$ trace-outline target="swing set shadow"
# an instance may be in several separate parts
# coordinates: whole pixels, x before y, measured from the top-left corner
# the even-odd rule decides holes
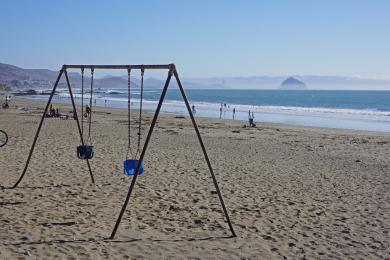
[[[77,239],[57,239],[49,240],[27,241],[29,240],[24,241],[9,243],[5,242],[0,244],[0,245],[5,246],[13,246],[34,245],[44,245],[67,244],[82,244],[99,243],[103,242],[110,243],[131,243],[143,241],[156,242],[173,242],[171,243],[180,242],[185,242],[208,241],[212,241],[232,238],[232,236],[222,236],[214,237],[208,236],[210,237],[193,238],[171,239],[151,239],[133,238],[122,240],[108,239],[103,237],[101,238]]]
[[[143,76],[143,71],[147,69],[153,70],[160,69],[168,69],[168,74],[161,95],[150,126],[149,130],[139,157],[138,162],[135,168],[132,180],[127,193],[125,200],[111,234],[109,238],[111,240],[115,238],[116,233],[129,202],[137,178],[143,165],[143,160],[160,111],[171,80],[172,76],[176,79],[179,89],[184,101],[203,153],[217,193],[221,205],[227,222],[232,235],[231,237],[236,237],[233,227],[220,190],[207,152],[201,136],[196,122],[177,71],[174,64],[167,64],[163,65],[63,65],[55,82],[39,124],[23,171],[17,182],[10,189],[16,188],[23,179],[26,173],[40,132],[46,115],[60,80],[63,75],[65,76],[67,86],[73,108],[74,117],[76,120],[78,130],[81,142],[81,146],[86,146],[83,134],[83,128],[80,123],[72,90],[67,71],[69,69],[80,69],[83,75],[84,69],[90,69],[92,74],[95,69],[116,69],[127,70],[129,71],[134,69],[141,70]],[[92,183],[95,183],[94,177],[89,160],[90,158],[85,159],[88,168]],[[92,92],[92,81],[91,83],[91,94]],[[127,101],[130,105],[130,100]]]

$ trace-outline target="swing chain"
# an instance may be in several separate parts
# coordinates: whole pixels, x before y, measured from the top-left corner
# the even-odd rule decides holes
[[[91,141],[91,133],[92,115],[92,107],[93,89],[94,72],[94,68],[92,66],[91,69],[91,77],[90,94],[89,112],[88,116],[89,122],[88,137],[88,139],[87,139],[89,143],[93,143]]]
[[[131,71],[131,67],[129,66],[127,70],[128,72],[128,147],[126,157],[126,159],[129,158],[129,154],[132,155],[131,148],[131,75],[130,77]]]
[[[84,126],[83,128],[84,122],[84,67],[81,67],[81,130],[83,138],[84,136]]]
[[[140,99],[139,117],[138,124],[138,137],[137,148],[136,157],[141,151],[140,152],[141,136],[142,118],[143,99],[144,78],[144,66],[142,66],[141,69],[141,82]]]

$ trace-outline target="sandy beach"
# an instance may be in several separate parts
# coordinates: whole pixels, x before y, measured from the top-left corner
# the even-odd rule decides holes
[[[96,157],[90,160],[97,185],[92,185],[86,163],[76,158],[75,148],[79,143],[76,121],[49,118],[45,121],[26,176],[17,189],[8,189],[16,182],[24,167],[45,103],[19,99],[14,99],[9,110],[0,110],[0,128],[9,134],[9,143],[0,149],[0,259],[32,258],[41,259],[74,258],[105,259],[351,259],[390,259],[390,134],[277,125],[257,123],[257,128],[242,128],[245,122],[196,118],[238,237],[232,239],[205,161],[189,117],[177,118],[173,115],[160,116],[145,157],[145,173],[138,178],[130,203],[114,240],[108,240],[132,179],[122,173],[122,162],[125,158],[127,146],[127,110],[98,108],[93,115],[92,141],[96,148]],[[153,114],[146,113],[143,123],[143,140],[147,133]],[[133,143],[136,144],[136,114],[133,113]],[[71,110],[70,106],[56,105],[62,112]]]

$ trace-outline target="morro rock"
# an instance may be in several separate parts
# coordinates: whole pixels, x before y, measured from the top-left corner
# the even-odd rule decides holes
[[[281,83],[280,89],[283,90],[307,90],[305,83],[293,77],[289,77]]]

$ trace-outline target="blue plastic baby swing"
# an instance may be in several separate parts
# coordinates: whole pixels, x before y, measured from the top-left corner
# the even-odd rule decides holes
[[[134,175],[138,164],[139,160],[134,160],[136,159],[131,160],[132,159],[128,160],[124,160],[124,174],[130,176]],[[141,165],[138,174],[141,175],[144,171],[144,162],[141,162]]]
[[[131,150],[131,101],[130,74],[130,69],[128,69],[128,148],[126,158],[123,162],[124,174],[128,176],[132,176],[135,175],[139,162],[137,159],[132,159],[128,158],[129,154],[132,155]],[[141,72],[141,80],[140,103],[139,115],[138,126],[138,145],[136,153],[133,158],[136,158],[140,152],[141,130],[142,112],[143,90],[144,73],[144,69],[142,67]],[[144,171],[144,162],[142,161],[139,167],[138,175],[141,175]]]

